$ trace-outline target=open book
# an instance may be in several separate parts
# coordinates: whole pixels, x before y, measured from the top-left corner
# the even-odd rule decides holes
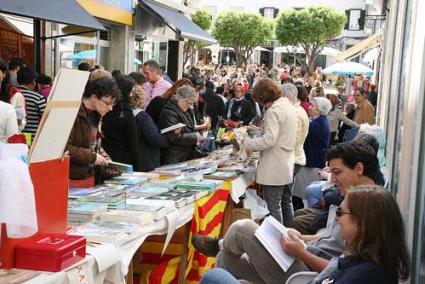
[[[161,129],[161,134],[163,134],[174,130],[177,129],[185,127],[186,125],[182,123],[178,123],[178,124],[173,125],[163,129]]]
[[[281,268],[286,272],[295,260],[292,256],[288,255],[283,249],[280,242],[282,235],[287,235],[287,228],[280,223],[273,217],[269,215],[263,222],[260,227],[256,230],[255,235],[257,238],[271,255]]]

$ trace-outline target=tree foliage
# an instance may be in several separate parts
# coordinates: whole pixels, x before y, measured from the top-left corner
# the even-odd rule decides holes
[[[208,12],[208,11],[200,9],[201,10],[198,10],[193,14],[191,18],[193,22],[201,28],[206,31],[210,29],[212,23],[211,16]],[[190,40],[188,40],[184,45],[183,54],[184,60],[184,64],[185,66],[187,62],[196,52],[196,51],[204,47],[205,43],[200,41]]]
[[[274,23],[255,13],[237,12],[229,11],[219,14],[215,21],[212,34],[221,46],[234,48],[238,66],[245,68],[247,64],[247,61],[253,52],[256,46],[264,44],[273,37],[273,33]]]
[[[314,63],[317,56],[320,52],[330,40],[340,35],[342,32],[347,19],[345,13],[340,13],[331,8],[325,7],[311,7],[301,10],[288,10],[280,13],[276,19],[275,34],[280,44],[285,45],[300,46],[305,50],[307,69],[310,76],[314,71]]]

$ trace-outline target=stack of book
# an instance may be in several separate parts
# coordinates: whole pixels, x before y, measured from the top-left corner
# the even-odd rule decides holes
[[[113,179],[105,181],[106,184],[111,184],[130,185],[139,185],[147,181],[147,178],[145,177],[131,176],[117,176],[119,177],[114,177]]]
[[[107,204],[109,210],[110,209],[115,209],[119,206],[125,203],[126,198],[126,194],[125,190],[113,190],[109,191],[101,191],[92,195],[86,196],[79,199],[79,201],[83,202],[87,202],[100,203]]]
[[[141,186],[136,189],[128,192],[127,195],[127,199],[134,199],[150,197],[166,192],[170,189],[162,187],[161,187]]]
[[[153,223],[153,214],[143,211],[135,212],[137,211],[117,210],[113,210],[115,211],[110,211],[101,213],[95,216],[96,220],[102,221],[121,222],[130,223],[134,223],[142,227],[150,224]]]
[[[101,221],[96,220],[96,221],[91,222],[75,228],[69,231],[68,230],[68,234],[73,235],[85,236],[88,242],[115,242],[118,240],[128,237],[132,233],[136,231],[140,227],[136,224],[132,223]]]
[[[238,176],[237,172],[233,171],[225,172],[227,171],[217,171],[217,172],[210,174],[204,175],[204,178],[208,179],[221,180],[233,180],[237,178]]]
[[[126,173],[123,173],[122,176],[127,177],[143,177],[149,180],[159,179],[160,177],[161,176],[157,173],[149,172],[134,172],[130,174]]]
[[[150,197],[146,198],[146,200],[158,200],[169,201],[173,201],[176,207],[179,208],[187,204],[195,201],[196,197],[197,191],[189,191],[172,189],[166,192]]]
[[[187,181],[179,182],[176,186],[177,189],[190,190],[194,190],[211,192],[215,191],[218,187],[222,186],[223,182],[218,180],[202,180],[200,181]]]
[[[173,201],[163,200],[154,200],[140,199],[138,200],[127,200],[127,204],[123,205],[118,208],[120,210],[126,210],[140,212],[147,212],[152,214],[154,220],[158,220],[163,218],[166,214],[175,210],[176,208]]]
[[[69,188],[68,194],[68,198],[71,199],[77,199],[95,194],[101,191],[101,189],[95,187],[92,187],[88,188]]]
[[[91,222],[96,214],[99,214],[107,211],[108,206],[107,204],[99,203],[82,202],[74,201],[70,201],[68,204],[68,225],[73,226],[78,226],[84,223]]]

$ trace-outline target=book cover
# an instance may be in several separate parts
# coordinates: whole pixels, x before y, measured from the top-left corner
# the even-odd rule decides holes
[[[173,125],[163,129],[161,129],[161,134],[163,134],[174,130],[177,129],[185,127],[186,125],[182,123],[178,123],[178,124]]]
[[[129,174],[133,173],[133,166],[129,164],[126,164],[112,161],[108,161],[108,164],[104,167],[113,169],[116,171],[120,173],[129,173]]]

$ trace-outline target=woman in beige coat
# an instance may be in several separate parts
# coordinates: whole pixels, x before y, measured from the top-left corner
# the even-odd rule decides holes
[[[265,201],[272,216],[282,223],[282,208],[281,203],[289,205],[284,207],[286,210],[291,202],[291,192],[283,187],[287,184],[292,184],[295,154],[294,152],[295,148],[297,129],[297,114],[295,109],[288,99],[283,97],[280,87],[272,80],[268,79],[263,79],[256,84],[253,91],[253,96],[256,101],[265,106],[266,110],[261,128],[263,135],[257,138],[246,138],[244,144],[247,150],[257,151],[261,151],[259,163],[257,168],[256,181],[263,189]]]

